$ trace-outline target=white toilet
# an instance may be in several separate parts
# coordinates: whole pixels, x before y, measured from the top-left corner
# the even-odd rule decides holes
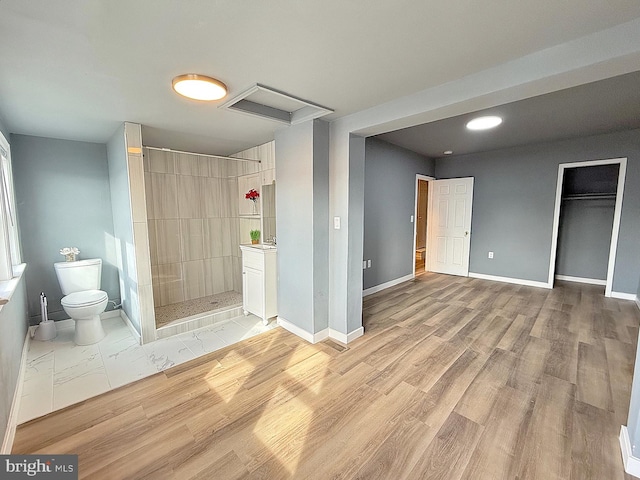
[[[108,301],[108,296],[106,292],[100,290],[102,259],[88,259],[69,262],[60,262],[54,264],[55,271],[64,296],[61,303],[65,311],[75,322],[75,335],[74,340],[77,345],[87,345],[99,342],[105,335],[101,322],[100,315],[106,308]]]

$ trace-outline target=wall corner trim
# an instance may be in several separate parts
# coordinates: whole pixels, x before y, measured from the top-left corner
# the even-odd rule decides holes
[[[23,347],[19,371],[6,429],[5,434],[0,452],[0,454],[5,455],[11,454],[17,426],[24,381],[27,360],[27,356],[29,349],[31,340],[32,326],[27,331]]]
[[[363,290],[362,296],[365,297],[386,289],[413,279],[415,278],[415,274],[410,274],[381,284],[376,286],[371,287],[367,289]]]
[[[633,456],[627,427],[623,425],[620,432],[619,439],[625,472],[636,477],[640,477],[640,459]]]
[[[637,295],[629,293],[618,292],[612,291],[611,293],[611,297],[613,298],[627,300],[636,301],[637,299]]]
[[[344,344],[347,344],[362,336],[364,333],[364,327],[361,326],[357,329],[347,334],[331,329],[329,329],[329,337],[334,340],[338,341]]]
[[[637,304],[638,309],[640,309],[640,297],[636,296],[635,300],[636,306]]]
[[[469,277],[474,278],[492,281],[496,281],[501,282],[521,285],[542,288],[551,289],[554,287],[546,282],[534,281],[514,278],[489,275],[479,273],[469,272]]]

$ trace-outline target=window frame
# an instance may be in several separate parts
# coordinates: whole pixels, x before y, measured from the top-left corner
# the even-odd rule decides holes
[[[11,160],[11,153],[10,144],[0,131],[0,280],[8,280],[14,277],[14,267],[22,263],[19,235]]]

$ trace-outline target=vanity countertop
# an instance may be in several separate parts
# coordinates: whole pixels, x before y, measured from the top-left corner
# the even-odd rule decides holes
[[[242,249],[247,248],[261,250],[277,250],[277,246],[268,244],[241,244],[240,247]]]

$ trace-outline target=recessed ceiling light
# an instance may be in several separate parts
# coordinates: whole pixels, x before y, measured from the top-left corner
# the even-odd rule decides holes
[[[447,150],[442,153],[445,155],[452,155],[453,153],[453,151],[451,150]]]
[[[472,120],[467,123],[466,127],[471,130],[483,130],[493,128],[501,124],[502,122],[502,118],[495,116],[482,116],[484,117],[479,117]]]
[[[225,84],[216,79],[207,76],[196,74],[184,74],[174,78],[172,82],[173,89],[179,94],[195,100],[211,101],[220,99],[226,96],[227,92],[227,88]]]

